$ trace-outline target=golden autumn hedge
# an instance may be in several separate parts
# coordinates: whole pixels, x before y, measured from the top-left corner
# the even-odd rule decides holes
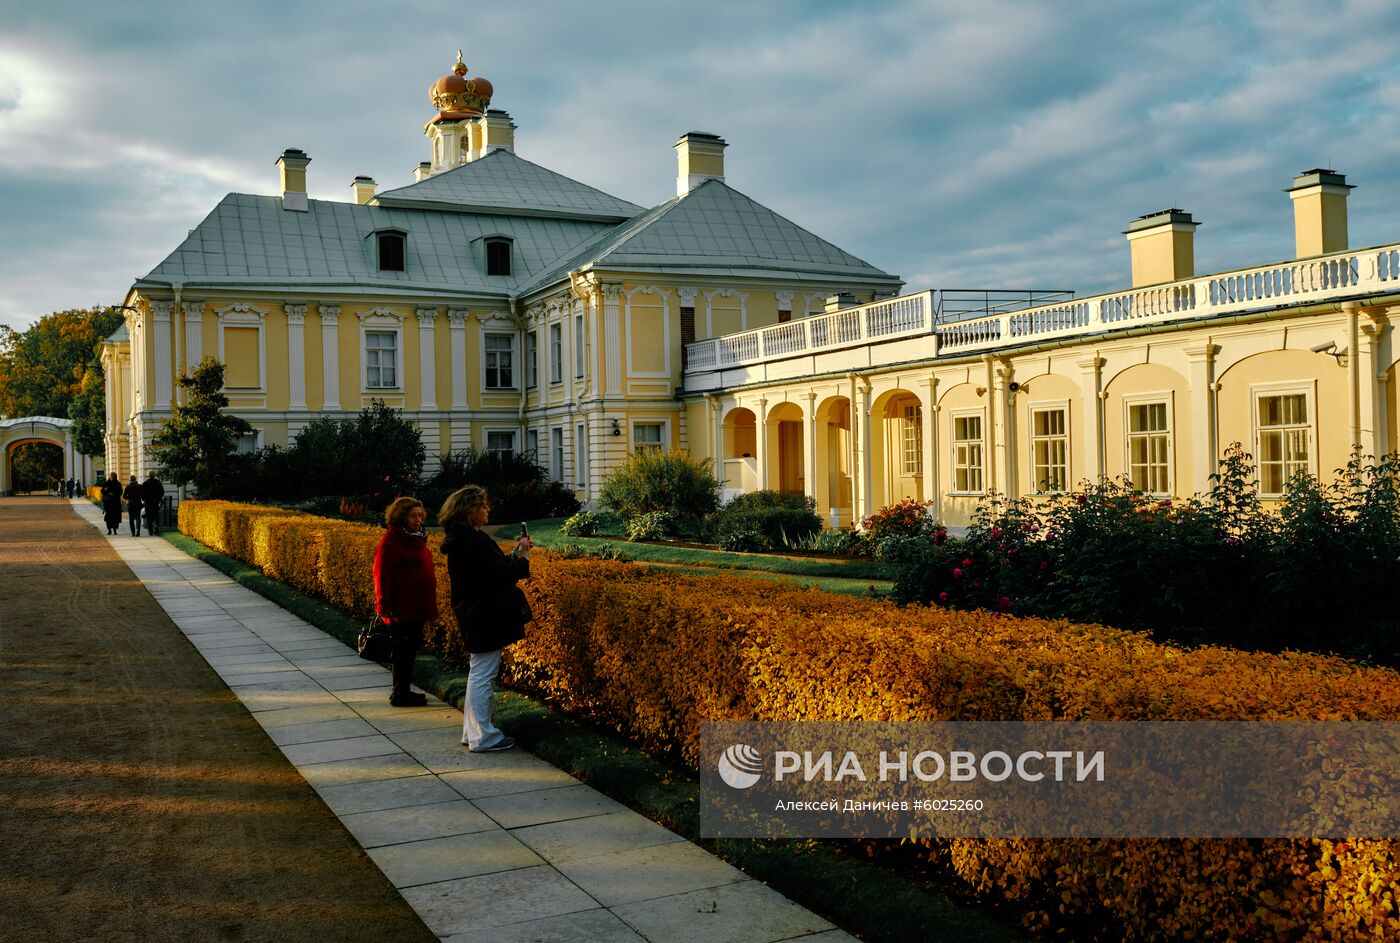
[[[712,719],[1051,720],[1400,720],[1400,674],[1322,656],[1257,654],[1212,647],[1185,650],[1159,645],[1140,633],[987,613],[911,608],[737,576],[682,576],[617,562],[562,559],[539,551],[526,589],[536,616],[525,641],[510,648],[506,679],[555,696],[567,706],[607,720],[647,747],[696,765],[699,722]],[[1400,940],[1400,862],[1390,841],[1344,840],[956,840],[929,842],[927,847],[977,893],[1016,902],[1036,930],[1085,938],[1086,926],[1112,926],[1108,940]],[[186,502],[180,506],[180,530],[213,548],[262,568],[268,575],[362,615],[372,607],[371,562],[380,529],[230,502]],[[439,654],[461,661],[451,619],[428,633]],[[441,609],[448,613],[445,561],[438,555]]]

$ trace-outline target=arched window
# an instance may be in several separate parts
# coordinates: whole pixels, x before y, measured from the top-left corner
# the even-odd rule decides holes
[[[377,233],[378,270],[383,271],[405,271],[406,248],[406,234],[396,231],[384,231]]]
[[[509,238],[497,236],[485,238],[486,274],[493,276],[509,276],[512,272],[512,242]]]

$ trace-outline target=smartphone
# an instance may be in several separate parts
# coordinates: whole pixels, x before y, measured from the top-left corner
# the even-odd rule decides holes
[[[525,538],[529,538],[528,525],[526,522],[522,522],[521,527],[521,536]]]

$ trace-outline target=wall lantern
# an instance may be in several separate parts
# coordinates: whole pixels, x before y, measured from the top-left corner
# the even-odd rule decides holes
[[[612,421],[612,427],[611,432],[613,436],[621,436],[621,431],[618,420],[615,417]]]

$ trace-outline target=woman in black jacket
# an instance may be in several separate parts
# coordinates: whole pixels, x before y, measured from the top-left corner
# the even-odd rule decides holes
[[[111,472],[108,478],[103,484],[100,491],[105,521],[108,535],[116,535],[122,520],[122,502],[123,490],[115,472]]]
[[[453,612],[471,660],[464,702],[463,742],[473,752],[491,752],[511,749],[516,742],[492,724],[493,683],[500,671],[502,648],[524,637],[524,624],[530,620],[528,608],[515,582],[529,576],[530,539],[522,535],[509,557],[483,529],[491,510],[485,490],[470,484],[449,496],[439,513],[439,522],[446,534],[441,551],[447,556]]]

